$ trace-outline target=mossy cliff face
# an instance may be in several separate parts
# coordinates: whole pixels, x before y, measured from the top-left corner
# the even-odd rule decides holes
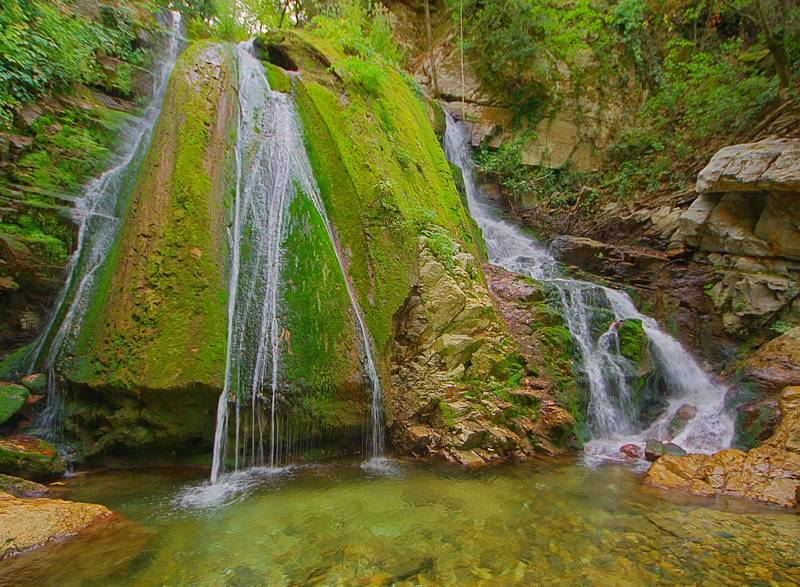
[[[290,204],[288,228],[284,243],[281,277],[282,385],[293,425],[302,427],[302,434],[317,444],[329,447],[339,441],[359,440],[365,422],[370,398],[366,397],[362,371],[360,341],[345,282],[322,218],[307,194],[299,190]]]
[[[141,416],[144,428],[153,420],[144,416],[148,403],[162,403],[162,399],[148,396],[171,393],[174,401],[161,406],[176,416],[161,415],[160,440],[185,439],[198,435],[208,438],[213,434],[213,403],[223,385],[226,341],[227,249],[224,233],[227,216],[226,205],[233,185],[232,164],[236,114],[235,68],[232,49],[203,43],[191,46],[178,61],[167,91],[163,109],[131,199],[119,238],[112,251],[89,308],[74,354],[64,367],[65,377],[77,393],[76,415],[86,416],[90,404],[92,417],[84,421],[88,428],[98,417],[106,428],[104,436],[113,433],[115,417],[128,426],[119,444],[136,445],[155,440],[152,434],[137,434],[135,422]],[[125,405],[123,390],[137,397],[141,405]]]
[[[260,40],[261,47],[278,42],[303,74],[295,83],[295,94],[304,129],[308,151],[321,193],[346,259],[348,274],[356,291],[378,353],[385,357],[391,340],[393,315],[400,309],[417,277],[417,238],[423,230],[439,226],[468,251],[477,255],[479,237],[458,194],[445,156],[427,119],[424,107],[397,72],[374,65],[375,83],[365,87],[355,78],[342,78],[328,69],[345,59],[325,41],[300,33],[287,33],[281,38]]]

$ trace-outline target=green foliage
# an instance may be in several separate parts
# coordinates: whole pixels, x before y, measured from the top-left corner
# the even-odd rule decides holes
[[[69,90],[76,83],[94,85],[125,94],[130,92],[130,66],[143,64],[144,53],[136,41],[137,29],[146,25],[134,18],[134,13],[123,4],[116,6],[103,6],[99,22],[69,11],[62,4],[33,0],[4,0],[0,12],[0,125],[10,126],[15,109],[25,103],[52,93]],[[104,68],[99,59],[99,55],[106,55],[127,62],[127,67],[115,73]]]
[[[784,334],[792,330],[793,326],[790,324],[781,320],[777,320],[770,326],[770,330],[778,334]]]

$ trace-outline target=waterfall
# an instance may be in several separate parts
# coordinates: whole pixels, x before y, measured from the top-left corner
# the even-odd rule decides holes
[[[271,90],[262,64],[253,53],[253,41],[248,41],[237,46],[239,77],[239,118],[236,149],[237,174],[236,193],[229,237],[231,256],[228,313],[228,339],[224,387],[218,403],[211,482],[216,483],[224,471],[229,453],[229,423],[233,417],[233,470],[256,466],[277,467],[290,456],[291,446],[279,438],[279,419],[281,343],[279,284],[282,262],[282,243],[286,233],[289,204],[299,192],[309,197],[323,221],[334,250],[348,293],[364,355],[364,364],[372,394],[369,452],[371,456],[382,456],[384,432],[382,392],[367,330],[336,239],[322,202],[305,147],[299,120],[292,96]],[[268,432],[266,451],[264,446],[265,428]]]
[[[65,283],[60,292],[48,323],[29,354],[28,370],[33,371],[38,368],[47,372],[48,378],[47,406],[39,423],[43,433],[53,439],[59,439],[63,423],[63,399],[58,388],[58,363],[69,344],[73,343],[80,329],[98,277],[118,234],[126,199],[129,195],[139,167],[149,144],[151,135],[160,114],[168,80],[182,48],[181,19],[179,12],[172,11],[169,16],[166,45],[154,75],[153,91],[148,103],[141,115],[131,120],[119,142],[122,149],[114,165],[87,184],[82,197],[76,199],[71,215],[78,228],[75,248],[67,265]]]
[[[690,451],[708,453],[729,446],[734,432],[733,421],[724,409],[725,389],[700,367],[692,356],[671,336],[659,328],[655,320],[638,312],[628,295],[623,292],[583,281],[566,279],[559,275],[557,264],[544,246],[524,234],[520,228],[502,218],[501,213],[487,202],[475,180],[468,135],[463,126],[446,113],[445,152],[449,160],[461,170],[470,213],[483,231],[490,262],[511,271],[528,275],[550,285],[556,292],[569,330],[576,342],[581,359],[580,368],[586,378],[590,397],[588,409],[589,423],[592,439],[586,446],[586,453],[613,456],[624,443],[640,443],[649,438],[664,439],[670,422],[682,406],[691,405],[696,412],[673,442]],[[630,362],[620,355],[616,320],[640,319],[648,338],[651,357],[668,391],[670,404],[658,419],[644,430],[638,422],[631,401],[633,391],[629,382]],[[607,330],[598,334],[591,324],[592,309],[600,307],[613,312],[614,324]]]

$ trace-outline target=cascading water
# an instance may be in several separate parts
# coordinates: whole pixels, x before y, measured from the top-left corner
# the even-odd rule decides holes
[[[279,376],[281,356],[281,338],[279,287],[282,262],[282,242],[286,235],[288,209],[293,198],[300,192],[309,197],[324,223],[344,279],[363,348],[365,368],[372,394],[369,454],[374,457],[382,456],[384,435],[382,392],[365,324],[317,187],[305,148],[298,116],[291,96],[270,90],[263,64],[253,55],[253,44],[250,40],[237,46],[239,71],[239,119],[236,150],[237,170],[236,197],[229,240],[231,251],[231,271],[228,313],[228,343],[224,389],[219,399],[211,480],[216,483],[225,469],[228,456],[230,404],[234,407],[234,445],[232,453],[234,470],[256,466],[277,467],[289,457],[291,446],[279,438]],[[267,452],[264,446],[265,429],[268,429]]]
[[[486,202],[475,180],[466,130],[448,114],[444,145],[447,158],[462,171],[470,213],[482,230],[491,262],[511,271],[528,275],[552,285],[563,309],[567,326],[576,342],[581,356],[581,369],[586,378],[590,394],[588,409],[593,440],[586,445],[587,454],[615,456],[623,443],[640,443],[649,438],[666,439],[670,423],[680,408],[689,405],[695,414],[673,441],[692,452],[711,452],[729,446],[733,437],[734,425],[724,406],[725,389],[713,380],[677,341],[659,328],[655,320],[640,313],[625,293],[583,281],[564,279],[558,275],[557,264],[546,248],[527,236],[516,226],[500,217],[500,213]],[[650,354],[669,394],[669,405],[660,417],[649,427],[642,429],[631,403],[633,391],[629,382],[630,364],[620,353],[616,322],[625,319],[640,319],[649,341]],[[614,322],[610,328],[600,333],[592,322],[592,308],[605,307],[614,314]]]
[[[58,389],[58,362],[78,334],[94,290],[97,277],[116,239],[120,227],[123,204],[130,191],[140,164],[147,150],[152,132],[160,114],[167,83],[182,48],[181,19],[179,12],[169,12],[169,21],[165,23],[167,38],[160,64],[154,74],[153,92],[146,108],[139,117],[132,118],[119,143],[124,149],[113,166],[86,185],[83,197],[77,198],[71,214],[78,227],[75,250],[68,263],[65,284],[60,293],[49,321],[30,354],[28,370],[43,369],[48,373],[48,390],[47,407],[41,418],[40,427],[43,434],[57,440],[62,432],[63,400]]]

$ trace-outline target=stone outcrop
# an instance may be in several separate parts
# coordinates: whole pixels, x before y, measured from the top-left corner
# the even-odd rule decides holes
[[[112,512],[102,505],[74,502],[44,498],[22,499],[8,493],[0,493],[0,559],[40,546],[54,540],[62,539],[76,534],[104,520],[111,518]]]
[[[40,497],[48,493],[48,488],[38,483],[17,477],[8,475],[0,474],[0,493],[7,493],[19,498],[23,498]]]
[[[392,380],[391,409],[394,419],[391,433],[394,446],[404,452],[419,456],[432,456],[469,466],[477,466],[509,459],[524,459],[539,452],[554,454],[562,451],[572,433],[574,421],[571,415],[557,404],[547,389],[548,383],[541,378],[529,377],[521,378],[524,368],[507,339],[508,332],[485,286],[480,283],[473,256],[462,252],[455,255],[451,267],[437,259],[424,240],[420,244],[420,275],[419,282],[398,319],[392,358]],[[519,300],[540,295],[540,288],[521,283],[513,294],[507,286],[497,285],[508,296],[521,295]],[[533,351],[529,343],[516,335],[514,323],[509,325],[523,357]],[[497,283],[493,273],[503,271],[487,267],[492,285]],[[518,383],[509,386],[505,381],[515,372]]]
[[[645,477],[645,484],[666,489],[679,489],[695,495],[706,496],[727,495],[789,508],[796,507],[800,488],[800,386],[784,388],[780,398],[781,421],[775,433],[762,445],[747,452],[736,449],[727,449],[711,455],[699,454],[689,454],[685,456],[661,456],[653,465]]]
[[[715,192],[800,192],[800,139],[790,138],[770,138],[758,142],[728,146],[717,152],[706,167],[699,173],[696,189],[698,193]]]

